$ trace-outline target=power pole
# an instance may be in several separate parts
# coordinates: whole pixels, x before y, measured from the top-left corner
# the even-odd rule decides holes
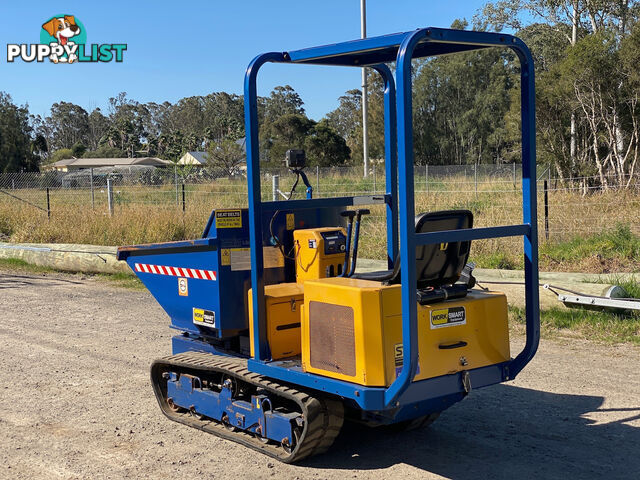
[[[575,111],[571,111],[570,130],[570,157],[572,169],[572,174],[576,166],[576,145],[577,141],[576,122],[576,116]],[[578,7],[578,0],[573,0],[572,5],[572,34],[570,43],[573,48],[577,42],[577,31],[579,18]]]
[[[364,171],[364,177],[368,177],[369,169],[368,146],[367,112],[368,103],[367,96],[367,79],[366,68],[362,68],[362,107],[363,139],[363,149]],[[366,38],[366,0],[361,0],[361,37],[362,39]]]

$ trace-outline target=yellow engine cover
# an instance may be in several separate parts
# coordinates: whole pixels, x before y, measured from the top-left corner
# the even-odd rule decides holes
[[[389,386],[401,371],[403,359],[402,340],[401,292],[399,285],[384,286],[379,282],[346,278],[328,278],[305,281],[305,300],[302,322],[302,365],[304,371],[368,386]],[[506,297],[503,293],[472,291],[463,299],[440,302],[433,305],[417,306],[418,326],[419,366],[415,381],[508,361],[510,356]]]
[[[346,234],[344,229],[340,227],[324,227],[311,229],[298,229],[293,232],[296,263],[296,281],[301,283],[307,280],[331,277],[341,274],[345,256],[346,243]]]
[[[304,301],[304,292],[302,284],[294,283],[285,283],[265,286],[266,319],[267,327],[267,338],[273,360],[300,355],[301,349],[301,316],[300,312]],[[251,356],[254,356],[253,306],[252,299],[252,289],[249,289],[248,294],[250,339],[250,348]]]

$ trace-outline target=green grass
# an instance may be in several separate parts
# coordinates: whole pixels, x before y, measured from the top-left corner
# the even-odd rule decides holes
[[[140,280],[135,275],[128,273],[124,273],[120,273],[108,274],[94,274],[90,276],[93,278],[110,283],[111,285],[124,288],[140,290],[146,290],[146,288]]]
[[[40,266],[32,264],[20,259],[0,259],[0,270],[36,274],[59,273],[86,278],[92,278],[109,284],[113,286],[132,289],[144,290],[145,288],[141,281],[135,276],[129,273],[102,273],[96,274],[72,273],[61,271],[48,267]]]
[[[627,293],[630,298],[636,298],[640,299],[640,282],[635,281],[631,279],[618,279],[617,281],[613,281],[612,284],[618,285],[622,287]]]
[[[597,256],[606,260],[627,260],[635,262],[640,261],[640,238],[632,233],[628,225],[619,224],[613,229],[589,236],[576,236],[568,241],[553,243],[543,243],[540,248],[541,258],[570,263],[577,262],[585,258]]]
[[[0,269],[11,270],[25,271],[31,273],[51,273],[56,271],[52,268],[30,264],[25,261],[21,259],[12,258],[6,259],[2,258],[0,261]]]
[[[553,271],[563,266],[574,271],[596,271],[600,268],[604,271],[611,267],[615,271],[637,271],[640,263],[640,237],[632,233],[629,225],[620,224],[612,229],[591,235],[584,235],[576,236],[564,241],[541,242],[539,248],[540,271]],[[479,268],[504,269],[510,270],[517,269],[523,269],[523,258],[519,252],[506,249],[488,249],[479,251],[472,248],[470,259],[476,263]],[[612,279],[611,283],[619,283]]]
[[[475,262],[478,268],[514,270],[523,268],[522,259],[518,256],[517,256],[503,252],[489,252],[485,253],[470,256],[471,261]]]

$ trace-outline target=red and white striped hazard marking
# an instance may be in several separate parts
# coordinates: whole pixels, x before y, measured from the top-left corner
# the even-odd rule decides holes
[[[160,265],[145,264],[135,263],[135,269],[137,272],[141,272],[153,274],[165,275],[190,278],[196,279],[211,280],[216,281],[216,272],[211,270],[194,269],[188,268],[164,266]]]

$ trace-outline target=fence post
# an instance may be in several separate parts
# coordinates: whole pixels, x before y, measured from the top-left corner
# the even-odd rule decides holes
[[[543,184],[544,194],[544,210],[545,232],[545,237],[548,242],[549,239],[549,219],[548,196],[548,183],[546,179],[545,179]]]
[[[174,177],[175,189],[176,201],[176,205],[180,204],[179,203],[178,178],[177,169],[177,165],[175,165],[174,168]]]
[[[511,165],[513,165],[513,180],[514,190],[516,186],[516,164],[515,162]]]
[[[90,182],[91,198],[92,210],[95,209],[95,200],[94,185],[93,168],[90,168]]]
[[[185,192],[185,185],[183,181],[182,186],[182,209],[183,213],[184,213],[186,209]]]
[[[372,165],[373,173],[373,192],[375,196],[376,190],[376,186],[377,188],[376,181],[376,168],[375,164]]]
[[[277,175],[272,175],[272,198],[273,202],[278,200],[279,180],[279,176]]]
[[[427,194],[429,190],[428,181],[429,177],[428,168],[428,164],[426,164],[425,167],[425,191]]]
[[[477,200],[478,189],[478,185],[477,168],[477,164],[474,164],[474,176],[475,192],[475,196]]]
[[[49,187],[47,187],[46,190],[47,208],[47,213],[49,220],[51,215],[50,206],[50,194]]]
[[[319,165],[317,165],[316,168],[316,194],[320,193],[319,192]]]
[[[108,206],[109,216],[113,215],[113,195],[111,179],[108,176],[107,181],[107,192]]]

